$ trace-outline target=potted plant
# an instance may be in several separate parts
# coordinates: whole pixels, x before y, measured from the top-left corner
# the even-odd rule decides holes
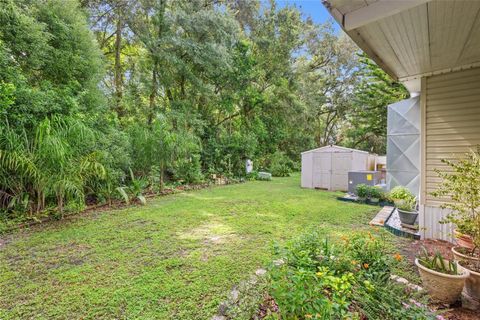
[[[423,253],[415,259],[415,263],[418,269],[424,287],[434,301],[447,304],[452,304],[458,300],[462,292],[466,280],[469,276],[469,271],[452,261],[447,260],[438,252],[432,255],[429,254],[425,248],[423,248]]]
[[[448,165],[452,169],[448,171],[435,170],[442,180],[437,190],[431,194],[441,198],[449,197],[451,200],[442,204],[442,208],[450,209],[450,214],[441,222],[446,223],[453,223],[456,227],[455,234],[458,246],[451,249],[455,257],[459,264],[470,272],[470,276],[467,280],[465,286],[465,293],[471,298],[480,303],[480,255],[479,251],[480,245],[480,149],[478,146],[476,151],[472,150],[466,154],[464,158],[452,161],[443,159],[442,162]]]
[[[403,186],[397,186],[392,189],[389,194],[389,198],[393,201],[398,212],[400,220],[403,224],[414,225],[418,216],[417,205],[417,200],[414,194],[407,188]]]
[[[369,194],[369,186],[365,184],[358,184],[355,188],[355,193],[357,196],[359,201],[365,201],[367,198]]]
[[[383,190],[380,188],[382,187],[374,186],[370,186],[368,192],[369,196],[368,197],[370,202],[376,204],[380,202],[380,201],[383,197]]]

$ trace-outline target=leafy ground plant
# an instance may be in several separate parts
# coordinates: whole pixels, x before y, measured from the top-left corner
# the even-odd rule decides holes
[[[401,285],[390,281],[391,270],[399,260],[390,253],[387,246],[380,236],[369,233],[361,233],[335,241],[330,241],[321,232],[313,231],[302,236],[289,243],[284,250],[278,251],[285,263],[280,266],[272,266],[270,274],[271,285],[270,290],[279,308],[279,312],[270,315],[270,319],[433,319],[437,317],[421,303],[422,297],[416,296]]]
[[[422,248],[422,253],[419,255],[418,260],[420,264],[429,269],[442,273],[453,275],[458,275],[458,268],[456,263],[452,261],[445,260],[441,253],[437,251],[433,254],[429,254],[425,248]]]

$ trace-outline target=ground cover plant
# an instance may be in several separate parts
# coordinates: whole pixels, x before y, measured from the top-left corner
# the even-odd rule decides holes
[[[382,238],[381,233],[374,234],[365,231],[342,237],[341,241],[316,230],[307,233],[292,241],[282,250],[278,251],[278,257],[283,260],[282,264],[273,266],[270,271],[270,292],[278,307],[278,311],[270,314],[267,319],[398,319],[436,319],[436,315],[431,312],[426,306],[424,297],[391,280],[392,270],[397,269],[402,257],[397,253],[393,254],[392,247]]]
[[[256,269],[267,265],[272,259],[272,247],[275,242],[280,245],[313,226],[323,234],[334,237],[350,233],[352,229],[368,228],[367,223],[376,212],[371,206],[336,201],[337,193],[299,188],[299,174],[286,178],[274,178],[271,182],[257,181],[175,194],[148,201],[146,205],[114,211],[90,213],[71,220],[56,221],[0,237],[0,319],[51,319],[58,318],[109,319],[113,318],[172,319],[207,319],[217,312],[219,303],[225,299],[233,286],[250,277]]]

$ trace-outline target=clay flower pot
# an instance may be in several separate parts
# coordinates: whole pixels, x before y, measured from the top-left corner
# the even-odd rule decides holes
[[[471,236],[464,234],[456,230],[454,230],[454,236],[456,239],[457,245],[461,247],[467,248],[471,250],[474,248],[473,240]]]
[[[429,294],[433,301],[448,304],[452,304],[458,300],[464,287],[466,279],[469,277],[469,271],[459,265],[458,268],[459,275],[450,275],[432,270],[425,267],[419,263],[418,259],[415,259],[415,263],[418,268],[423,285],[426,290]]]
[[[475,300],[480,301],[480,272],[472,270],[468,263],[479,263],[480,258],[466,255],[458,251],[458,248],[454,247],[451,249],[456,261],[458,261],[461,266],[469,271],[470,275],[466,280],[465,284],[465,288],[464,290],[467,295]]]

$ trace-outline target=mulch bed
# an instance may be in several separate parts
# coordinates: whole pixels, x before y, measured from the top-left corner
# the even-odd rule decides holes
[[[401,251],[404,256],[413,264],[416,256],[422,251],[422,247],[426,248],[428,252],[433,252],[438,251],[447,259],[453,259],[453,255],[451,249],[454,245],[449,242],[441,240],[415,240],[415,241],[407,243],[401,246]],[[442,309],[447,312],[441,314],[445,319],[452,320],[480,320],[480,311],[473,311],[463,308],[459,305],[460,306],[452,306],[450,309],[446,310],[441,306],[434,306],[440,310]]]

